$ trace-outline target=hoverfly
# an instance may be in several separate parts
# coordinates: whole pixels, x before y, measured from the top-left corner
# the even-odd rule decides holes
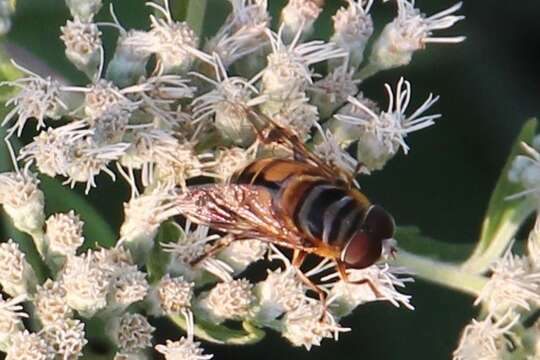
[[[228,234],[221,241],[217,241],[202,257],[194,261],[193,265],[208,257],[214,255],[233,241],[255,239],[266,241],[293,250],[292,265],[297,268],[301,279],[318,294],[324,305],[326,294],[300,270],[308,254],[313,254],[333,261],[341,279],[347,282],[359,284],[367,283],[377,297],[378,292],[370,280],[349,281],[346,270],[368,268],[380,258],[384,240],[393,238],[395,225],[392,216],[380,206],[372,204],[354,185],[354,176],[323,160],[309,150],[293,133],[277,124],[270,119],[250,109],[246,109],[248,116],[259,136],[260,141],[265,144],[280,144],[293,152],[295,159],[275,157],[257,159],[239,171],[230,183],[192,186],[178,196],[175,202],[180,212],[190,220]]]

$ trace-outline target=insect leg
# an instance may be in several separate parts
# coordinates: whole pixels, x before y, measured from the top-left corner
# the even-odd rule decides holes
[[[344,263],[340,261],[336,261],[336,267],[339,273],[340,278],[345,282],[351,284],[359,285],[366,284],[370,287],[370,289],[374,294],[377,298],[382,298],[384,297],[376,287],[370,278],[366,278],[358,280],[350,280],[346,271],[346,267]]]
[[[328,295],[316,284],[307,276],[304,273],[300,268],[306,258],[308,253],[301,250],[295,249],[293,255],[292,261],[292,265],[297,268],[298,275],[303,282],[312,290],[318,294],[323,310],[321,316],[321,321],[323,321],[326,315],[327,309],[327,304],[326,300]]]
[[[207,258],[212,257],[225,248],[230,245],[234,241],[238,239],[232,234],[228,234],[215,242],[209,249],[205,251],[205,253],[194,260],[190,264],[191,266],[195,266],[199,264]]]

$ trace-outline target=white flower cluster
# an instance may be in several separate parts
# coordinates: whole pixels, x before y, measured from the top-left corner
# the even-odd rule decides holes
[[[459,344],[454,353],[454,360],[499,359],[516,356],[519,358],[527,356],[516,352],[516,341],[523,341],[519,338],[526,338],[531,345],[527,347],[531,359],[540,356],[540,322],[534,321],[532,327],[524,324],[531,319],[535,319],[537,309],[540,305],[540,216],[537,215],[535,223],[527,239],[524,253],[512,251],[512,240],[503,254],[492,262],[487,273],[489,277],[477,297],[474,305],[481,305],[483,310],[478,319],[474,319],[465,327]],[[540,186],[540,155],[537,150],[540,138],[536,136],[531,147],[523,142],[522,146],[527,155],[519,155],[514,159],[507,175],[510,181],[519,184],[524,190],[509,197],[507,201],[518,201],[529,202],[538,210],[538,197]],[[518,347],[523,347],[520,343]]]
[[[261,145],[249,114],[251,110],[262,113],[312,145],[317,156],[348,173],[381,169],[401,148],[405,153],[410,149],[404,140],[409,133],[430,126],[439,115],[424,115],[439,98],[431,96],[416,110],[406,115],[411,96],[411,84],[401,78],[394,92],[387,84],[389,103],[385,112],[357,90],[363,78],[378,71],[409,63],[413,52],[442,39],[431,36],[433,31],[450,27],[463,17],[453,15],[459,4],[428,18],[409,0],[398,0],[398,17],[373,39],[372,1],[351,0],[335,14],[332,41],[308,40],[322,8],[322,1],[290,0],[282,10],[279,29],[272,30],[266,0],[229,0],[233,10],[217,33],[203,43],[188,23],[175,20],[167,0],[146,3],[152,10],[148,30],[125,29],[111,7],[112,23],[94,22],[94,18],[102,8],[102,0],[66,0],[72,16],[61,29],[66,57],[90,79],[87,84],[67,84],[20,67],[24,77],[4,84],[19,89],[7,104],[12,106],[2,124],[8,127],[7,138],[20,137],[27,124],[35,121],[38,134],[16,154],[11,150],[17,171],[0,174],[0,203],[17,228],[31,235],[54,276],[38,287],[31,269],[13,242],[0,246],[0,284],[13,299],[0,302],[0,343],[10,358],[24,358],[30,352],[67,359],[80,357],[86,342],[81,318],[102,317],[119,350],[115,359],[139,359],[152,343],[153,326],[130,305],[144,301],[149,315],[183,319],[188,336],[154,347],[168,359],[209,359],[194,338],[198,319],[220,326],[234,320],[278,330],[295,345],[308,349],[347,330],[338,321],[362,303],[383,300],[410,308],[410,297],[396,291],[410,280],[402,271],[382,264],[347,273],[354,280],[369,279],[368,283],[351,284],[335,280],[332,262],[323,261],[304,275],[276,250],[258,239],[230,243],[231,237],[213,234],[208,227],[187,222],[183,228],[166,221],[179,213],[169,200],[196,181],[228,184],[240,168],[273,150]],[[72,211],[45,217],[44,196],[32,171],[64,179],[71,187],[83,182],[86,193],[104,179],[97,177],[104,172],[114,180],[119,173],[131,187],[131,198],[126,204],[118,242],[115,248],[82,251],[84,222]],[[284,263],[280,269],[268,272],[266,279],[257,283],[238,277],[254,261],[277,258]],[[21,295],[33,300],[42,328],[39,332],[26,333],[21,321]],[[101,36],[102,26],[109,26],[120,32],[114,54],[105,57]],[[325,282],[319,299],[312,297],[305,278],[322,277]],[[168,225],[174,236],[156,241],[157,234]],[[216,244],[229,245],[213,256],[205,256]],[[330,70],[325,78],[316,73],[313,65]],[[345,148],[358,142],[358,153],[350,155]],[[148,260],[162,249],[161,258]],[[364,56],[365,48],[374,48],[369,56]],[[451,38],[446,42],[457,42],[463,38]]]

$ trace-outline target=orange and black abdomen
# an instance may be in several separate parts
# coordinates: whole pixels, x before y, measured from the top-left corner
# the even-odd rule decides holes
[[[368,199],[358,191],[343,186],[339,180],[329,179],[321,176],[317,168],[307,163],[291,160],[270,158],[256,161],[249,165],[238,174],[236,183],[247,184],[265,187],[272,195],[275,211],[288,219],[291,224],[310,241],[315,244],[323,243],[341,248],[361,225],[369,205]]]

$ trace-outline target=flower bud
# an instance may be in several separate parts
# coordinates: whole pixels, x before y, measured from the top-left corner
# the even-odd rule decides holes
[[[38,187],[39,181],[36,177],[29,173],[2,173],[0,176],[0,202],[4,207],[5,212],[10,216],[16,228],[31,235],[41,234],[45,220],[44,207],[44,195]],[[39,251],[42,252],[42,244],[36,244]]]
[[[340,47],[347,50],[349,54],[349,63],[352,68],[356,68],[362,63],[364,56],[364,51],[368,41],[373,32],[373,22],[370,14],[368,13],[372,4],[373,0],[365,2],[361,0],[356,1],[349,0],[349,6],[346,8],[343,7],[338,10],[333,18],[334,26],[334,33],[330,40]]]
[[[92,21],[93,17],[98,13],[101,8],[102,4],[102,0],[66,0],[66,4],[70,10],[71,14],[75,19],[79,19],[83,21]]]
[[[322,1],[318,0],[289,0],[287,5],[283,9],[281,13],[281,23],[284,40],[288,43],[291,42],[298,33],[302,33],[303,36],[307,36],[313,32],[313,24],[321,12],[322,11],[321,6]]]
[[[36,284],[37,282],[35,274],[32,268],[25,259],[25,255],[19,248],[18,244],[14,242],[10,239],[7,243],[0,243],[0,283],[4,292],[12,296],[26,295],[34,293]]]
[[[252,307],[256,299],[252,291],[252,284],[246,279],[238,279],[227,282],[219,283],[211,290],[207,293],[202,294],[197,305],[211,320],[220,323],[228,319],[235,320],[242,320],[249,316],[252,312]]]
[[[101,33],[96,25],[92,23],[84,23],[77,19],[73,21],[67,21],[66,25],[61,27],[62,34],[60,38],[63,40],[66,47],[65,53],[68,59],[74,64],[76,68],[85,73],[91,80],[95,77],[102,61],[101,46]]]
[[[152,333],[154,332],[155,328],[151,326],[146,318],[140,314],[126,313],[119,318],[114,318],[109,325],[108,331],[120,350],[127,353],[135,353],[140,352],[147,348],[152,346]]]
[[[151,54],[150,44],[153,40],[153,36],[149,33],[136,30],[132,30],[121,34],[118,40],[114,55],[107,67],[106,74],[106,78],[111,81],[120,88],[123,88],[137,83],[140,78],[146,74],[146,66]]]

